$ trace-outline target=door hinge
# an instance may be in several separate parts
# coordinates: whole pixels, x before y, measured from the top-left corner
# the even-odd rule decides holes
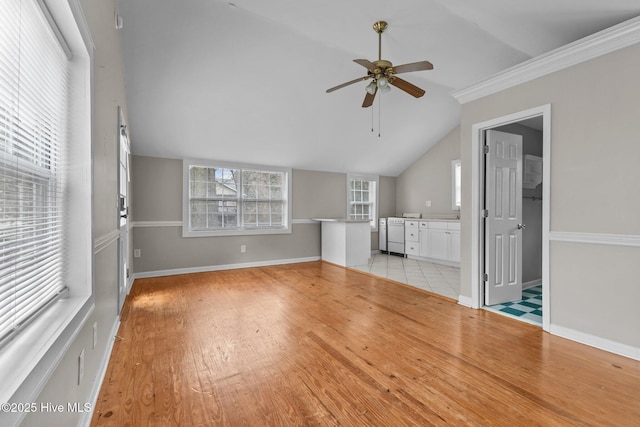
[[[483,218],[487,218],[488,216],[488,211],[487,209],[483,209],[482,211],[481,209],[481,215]]]
[[[489,154],[489,147],[488,145],[484,145],[483,148],[483,153],[485,154]]]
[[[488,274],[484,273],[483,276],[483,281],[486,282],[489,280]]]
[[[127,268],[126,271],[126,278],[129,278],[130,276],[129,268]]]

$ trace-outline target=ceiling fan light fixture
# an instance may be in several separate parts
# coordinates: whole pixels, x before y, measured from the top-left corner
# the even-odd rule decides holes
[[[375,81],[371,81],[366,87],[366,92],[372,95],[375,93],[376,89],[376,83]]]
[[[378,88],[382,89],[384,86],[388,86],[388,82],[386,77],[381,77],[377,79],[377,84]]]
[[[386,85],[380,86],[380,90],[382,94],[389,92],[391,89],[389,85],[388,84],[384,84]]]

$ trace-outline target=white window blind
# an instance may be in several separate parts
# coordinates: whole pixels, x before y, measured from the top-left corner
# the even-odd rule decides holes
[[[0,343],[5,342],[45,306],[65,291],[64,268],[65,251],[63,222],[64,216],[64,149],[68,141],[69,81],[69,59],[36,0],[2,0],[0,7]]]

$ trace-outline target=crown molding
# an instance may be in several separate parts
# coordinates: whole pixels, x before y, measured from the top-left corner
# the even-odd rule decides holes
[[[546,53],[500,72],[489,78],[466,88],[452,92],[451,95],[463,104],[527,82],[532,80],[632,45],[640,42],[640,16],[639,16]]]

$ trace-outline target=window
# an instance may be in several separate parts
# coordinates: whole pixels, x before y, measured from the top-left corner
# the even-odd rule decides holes
[[[12,1],[2,7],[7,22],[0,24],[0,82],[0,152],[0,343],[20,330],[20,326],[53,298],[65,289],[63,277],[64,197],[64,184],[62,168],[63,147],[67,137],[69,69],[69,62],[65,52],[49,27],[37,4],[32,1],[24,2],[21,14],[19,2]]]
[[[290,169],[256,166],[243,166],[188,160],[184,161],[185,184],[185,198],[183,225],[183,237],[246,234],[270,234],[290,232],[290,215],[291,173]]]
[[[454,160],[451,162],[452,178],[452,210],[460,210],[461,206],[461,164],[460,160]]]
[[[352,175],[348,175],[347,180],[347,201],[348,211],[347,215],[349,219],[369,219],[373,231],[377,230],[377,212],[378,206],[377,202],[378,194],[378,177]]]
[[[82,13],[77,3],[42,0],[12,0],[0,2],[0,338],[1,343],[0,356],[0,401],[7,401],[15,392],[33,399],[38,383],[46,380],[58,362],[57,350],[68,346],[92,306],[93,251],[91,221],[91,61],[86,27],[77,25]],[[38,375],[38,381],[24,381],[30,376]]]

